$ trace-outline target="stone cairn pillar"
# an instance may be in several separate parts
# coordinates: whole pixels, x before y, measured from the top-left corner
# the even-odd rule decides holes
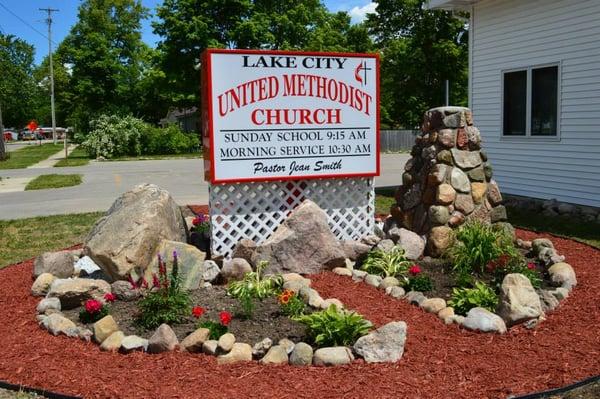
[[[432,256],[440,256],[451,243],[453,229],[469,220],[474,219],[489,223],[498,223],[506,220],[506,210],[502,203],[502,196],[496,183],[492,178],[492,168],[484,151],[481,150],[481,138],[479,130],[473,124],[472,112],[467,108],[459,107],[438,107],[426,112],[421,134],[417,137],[411,152],[412,158],[405,164],[405,171],[402,176],[402,184],[396,192],[396,205],[392,206],[390,222],[427,237],[427,253]]]

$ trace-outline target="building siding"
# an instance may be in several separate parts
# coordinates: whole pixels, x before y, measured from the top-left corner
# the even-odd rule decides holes
[[[600,207],[600,0],[483,0],[473,7],[471,84],[470,103],[474,113],[475,124],[481,131],[485,147],[494,168],[494,176],[504,193],[547,199],[555,198],[561,201]],[[559,110],[560,140],[515,140],[502,139],[502,70],[560,62],[559,74]]]

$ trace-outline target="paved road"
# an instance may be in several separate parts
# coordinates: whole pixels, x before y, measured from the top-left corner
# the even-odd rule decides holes
[[[57,189],[4,193],[0,193],[0,220],[69,213],[107,210],[118,196],[139,183],[154,183],[169,191],[179,204],[208,204],[208,186],[204,181],[202,175],[202,159],[184,159],[179,160],[126,161],[120,162],[93,162],[83,167],[35,169],[0,170],[0,178],[11,178],[33,177],[42,174],[54,173],[67,174],[78,173],[83,175],[83,183],[79,186]],[[376,187],[397,185],[401,180],[401,175],[405,162],[409,159],[409,154],[383,154],[381,161],[382,176],[376,178]]]

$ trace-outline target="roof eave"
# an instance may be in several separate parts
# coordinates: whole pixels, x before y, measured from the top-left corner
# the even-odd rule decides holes
[[[471,6],[480,1],[481,0],[430,0],[425,3],[425,8],[430,9],[454,10],[458,10],[462,11],[466,10],[470,10]]]

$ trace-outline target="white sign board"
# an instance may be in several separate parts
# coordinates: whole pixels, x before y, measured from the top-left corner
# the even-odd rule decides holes
[[[254,181],[375,176],[379,174],[379,64],[377,55],[332,53],[317,53],[239,50],[207,50],[203,56],[203,129],[205,153],[205,177],[213,183],[225,183]]]

